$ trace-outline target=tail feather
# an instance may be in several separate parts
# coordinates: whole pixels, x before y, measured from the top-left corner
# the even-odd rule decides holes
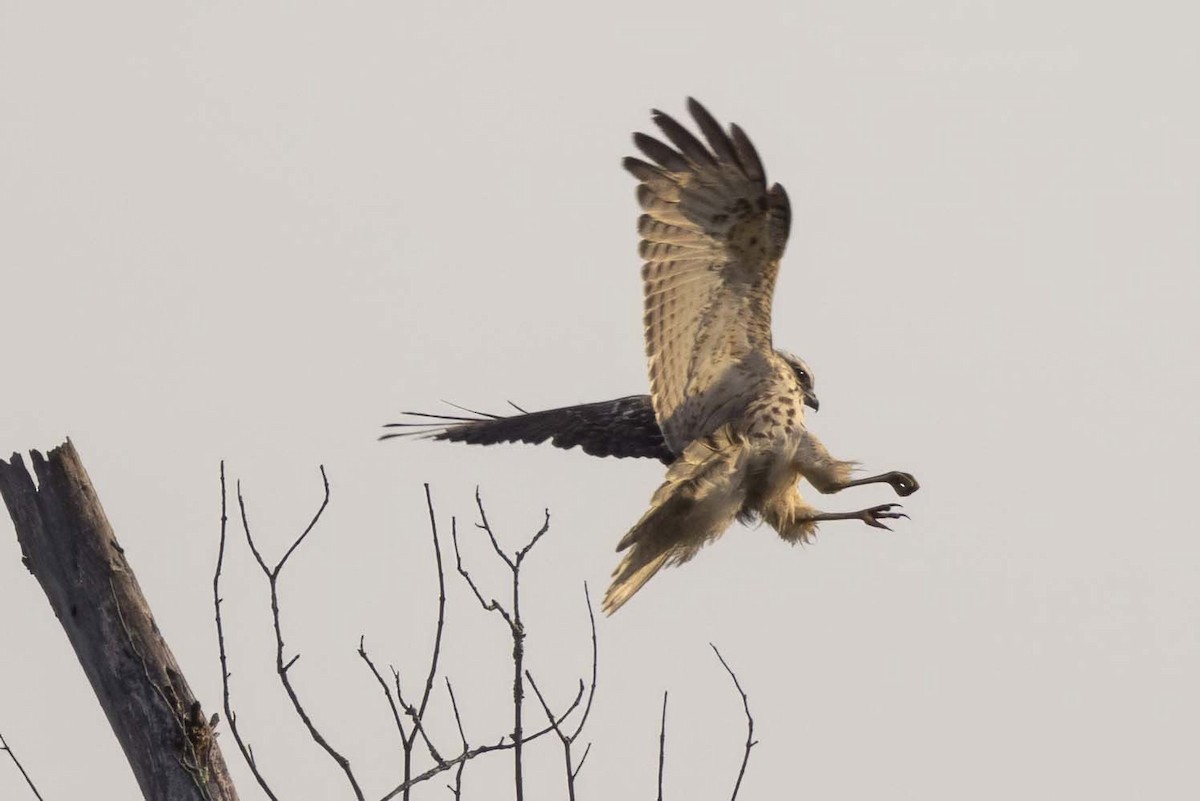
[[[614,578],[605,596],[602,609],[610,615],[623,605],[663,567],[687,562],[706,544],[724,533],[741,509],[746,497],[745,476],[750,450],[746,443],[723,428],[709,437],[692,443],[669,469],[665,480],[655,493],[648,510],[619,543],[618,550],[630,549],[613,574]]]

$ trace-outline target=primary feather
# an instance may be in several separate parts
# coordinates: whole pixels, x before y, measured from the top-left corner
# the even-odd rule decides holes
[[[771,353],[771,303],[779,261],[786,244],[790,221],[788,198],[780,185],[768,189],[759,157],[747,137],[735,126],[730,137],[698,102],[689,99],[688,108],[708,142],[707,148],[670,116],[655,111],[654,120],[679,152],[649,135],[635,134],[634,143],[653,163],[630,157],[623,164],[639,180],[638,199],[645,213],[638,221],[644,285],[644,326],[653,408],[671,451],[681,453],[689,442],[712,432],[737,411],[737,398],[729,396],[728,373],[756,352]]]

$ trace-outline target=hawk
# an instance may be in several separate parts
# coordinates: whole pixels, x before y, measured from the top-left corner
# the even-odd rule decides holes
[[[775,349],[770,328],[774,285],[790,229],[791,209],[781,184],[768,185],[759,154],[736,123],[726,131],[700,103],[689,97],[686,106],[704,141],[671,117],[655,109],[651,117],[667,141],[635,132],[633,142],[646,158],[627,157],[622,164],[638,181],[640,255],[643,260],[644,329],[651,394],[513,416],[452,417],[420,415],[442,421],[432,433],[437,438],[486,444],[501,441],[551,442],[598,455],[654,457],[669,467],[646,512],[617,544],[624,553],[602,604],[607,615],[620,608],[663,567],[686,563],[706,544],[721,536],[735,522],[765,521],[789,544],[811,540],[820,522],[853,519],[886,530],[885,520],[906,517],[893,502],[851,512],[823,512],[808,504],[798,492],[802,479],[824,494],[866,484],[887,483],[902,497],[920,488],[913,475],[898,470],[854,480],[855,462],[836,459],[805,425],[804,407],[818,408],[811,373],[802,361]]]

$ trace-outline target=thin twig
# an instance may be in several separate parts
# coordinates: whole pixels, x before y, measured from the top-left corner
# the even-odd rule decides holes
[[[469,747],[458,706],[451,683],[447,677],[445,681],[461,743],[463,754],[468,751]],[[461,801],[462,789],[462,776],[466,761],[459,763],[456,769],[454,785],[449,787],[453,793],[455,801]]]
[[[584,753],[575,769],[573,773],[573,778],[576,778],[582,769],[590,752],[592,745],[590,741],[585,748]]]
[[[220,581],[222,573],[226,542],[227,520],[227,495],[224,460],[220,465],[221,507],[220,536],[218,553],[213,582],[213,595],[222,679],[223,706],[228,726],[243,757],[260,787],[271,801],[278,801],[277,797],[260,771],[249,744],[243,740],[237,724],[237,717],[232,707],[230,681],[222,618],[222,606],[223,600],[220,595]]]
[[[507,624],[511,627],[512,621],[508,613],[495,599],[485,600],[477,586],[463,565],[457,537],[456,518],[452,518],[452,540],[455,550],[457,572],[462,576],[485,611],[493,611],[502,616]]]
[[[29,775],[4,738],[0,733],[0,751],[7,752],[9,756],[20,772],[36,798],[40,801],[44,801]]]
[[[592,652],[592,670],[586,705],[574,732],[571,736],[572,742],[577,738],[586,724],[592,705],[596,690],[598,675],[598,646],[594,610],[590,598],[590,594],[586,581],[584,585],[585,601],[589,618]],[[582,767],[583,759],[581,759],[579,767]]]
[[[666,724],[666,720],[668,692],[664,691],[660,731],[658,768],[657,801],[663,801],[663,785],[665,760]]]
[[[555,719],[553,713],[529,671],[527,669],[524,674],[542,707],[550,724],[557,735],[563,748],[568,796],[569,801],[575,801],[575,794],[574,781],[577,774],[574,768],[571,750],[573,738],[562,731],[559,724]],[[581,679],[578,690],[581,694],[584,690],[584,685]]]
[[[516,801],[523,801],[523,753],[524,645],[525,633],[520,611],[520,569],[525,558],[549,529],[550,521],[549,509],[545,510],[544,523],[527,544],[518,550],[514,556],[509,556],[502,548],[487,518],[478,485],[476,491],[476,503],[481,518],[476,527],[485,531],[495,552],[509,568],[512,577],[511,586],[511,607],[508,611],[496,601],[484,602],[481,594],[461,565],[461,558],[458,559],[459,572],[467,579],[480,603],[487,609],[496,611],[503,616],[509,626],[513,642],[513,669],[514,727],[512,737],[514,744],[514,776]],[[457,540],[455,539],[457,557]]]
[[[365,637],[360,635],[360,641],[358,652],[360,657],[367,665],[383,690],[402,742],[407,739],[404,726],[390,688],[366,652],[364,643]]]
[[[446,594],[445,587],[445,577],[442,554],[429,484],[424,485],[435,555],[439,589],[438,608],[438,616],[431,659],[424,690],[418,710],[418,717],[423,718],[428,705],[436,675],[445,623]]]
[[[436,518],[429,483],[424,486],[434,550],[439,589],[437,622],[429,666],[419,705],[415,706],[405,700],[399,673],[395,667],[391,667],[395,689],[395,699],[393,703],[391,690],[371,662],[367,660],[377,679],[384,688],[400,735],[402,748],[402,783],[408,783],[412,777],[412,755],[418,733],[431,756],[438,765],[445,763],[444,759],[430,738],[424,724],[424,720],[437,672],[445,624],[446,595],[444,566],[436,522]],[[410,733],[405,728],[399,714],[400,709],[412,721],[413,729]],[[404,789],[404,798],[409,799],[409,790]],[[360,639],[360,656],[367,659],[363,652]]]
[[[319,469],[323,480],[324,494],[321,505],[306,528],[287,550],[274,567],[269,567],[255,545],[248,522],[245,502],[238,484],[238,500],[244,532],[248,543],[261,569],[268,580],[276,648],[276,672],[294,709],[313,739],[343,771],[358,801],[363,801],[364,796],[350,765],[349,760],[332,747],[313,723],[298,696],[289,678],[289,670],[299,657],[299,653],[285,664],[283,657],[284,644],[281,627],[278,591],[278,581],[283,568],[292,555],[315,527],[330,500],[330,485],[323,466]]]
[[[404,752],[404,776],[406,781],[411,775],[411,757],[418,733],[424,742],[431,756],[438,765],[443,764],[445,760],[430,739],[423,724],[423,717],[413,705],[404,700],[399,673],[393,666],[392,669],[397,699],[406,716],[412,721],[414,727],[403,744]],[[407,791],[404,798],[408,798]]]
[[[714,644],[710,643],[711,647],[722,665],[730,676],[742,700],[744,711],[747,721],[747,737],[742,761],[731,797],[731,801],[736,801],[749,759],[751,750],[757,743],[753,738],[754,723],[748,703],[748,698],[737,677]]]
[[[480,517],[480,522],[475,525],[486,532],[492,545],[494,552],[512,569],[516,568],[514,562],[500,546],[492,530],[488,521],[481,497],[480,489],[477,485],[475,498]]]
[[[558,737],[563,748],[565,764],[568,797],[569,801],[575,801],[575,781],[590,750],[590,743],[578,765],[573,764],[572,747],[586,724],[595,695],[598,670],[598,653],[594,613],[586,583],[584,587],[586,604],[590,623],[592,648],[592,671],[591,682],[587,690],[587,701],[579,720],[573,732],[569,734],[563,731],[560,725],[556,723],[548,703],[538,687],[531,673],[527,669],[524,674]],[[584,683],[581,679],[579,683],[579,693],[584,692]]]
[[[464,762],[490,752],[512,750],[518,744],[510,738],[494,744],[476,747],[463,752],[456,756],[399,785],[381,797],[380,801],[388,801],[404,791]],[[582,687],[571,705],[556,719],[559,725],[578,708],[583,699]],[[553,727],[548,725],[523,739],[522,744],[527,744],[535,741],[553,731]]]

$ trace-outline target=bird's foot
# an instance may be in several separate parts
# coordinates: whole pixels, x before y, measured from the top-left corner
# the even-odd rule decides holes
[[[908,519],[908,515],[902,512],[892,510],[902,508],[899,504],[889,503],[862,510],[854,515],[870,526],[891,531],[890,527],[881,521],[884,519],[897,519],[901,518]]]
[[[884,475],[886,480],[893,488],[899,496],[904,497],[911,495],[920,488],[919,482],[912,474],[900,471],[893,471]]]

